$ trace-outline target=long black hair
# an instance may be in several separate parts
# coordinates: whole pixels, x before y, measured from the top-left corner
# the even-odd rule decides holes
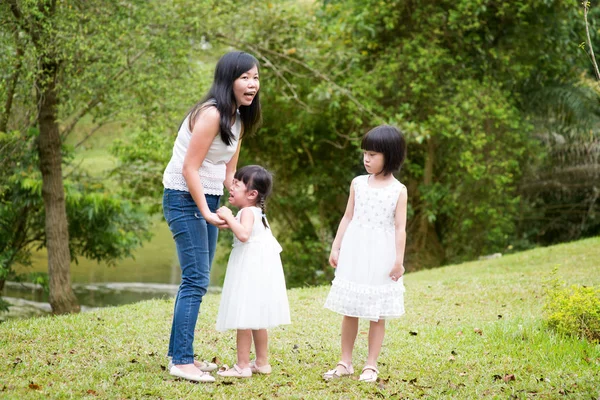
[[[212,85],[205,97],[192,108],[189,114],[189,129],[192,130],[195,122],[200,112],[207,106],[214,105],[220,113],[220,135],[223,142],[228,146],[232,143],[234,138],[231,128],[235,115],[236,102],[233,90],[234,81],[238,78],[245,72],[255,67],[259,68],[259,61],[253,56],[245,52],[237,51],[227,53],[221,57],[216,66]],[[249,106],[240,106],[239,111],[243,128],[242,135],[254,133],[260,125],[262,119],[259,92],[257,92],[252,102]]]
[[[258,165],[247,165],[236,171],[234,178],[235,180],[243,182],[246,186],[247,190],[255,190],[258,192],[256,204],[261,208],[262,214],[262,221],[265,228],[269,228],[265,215],[266,207],[265,203],[267,198],[271,192],[273,179],[271,173],[264,168]]]

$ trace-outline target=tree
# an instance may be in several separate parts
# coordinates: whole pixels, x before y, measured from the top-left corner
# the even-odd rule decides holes
[[[36,145],[42,182],[41,192],[44,205],[44,238],[48,253],[50,301],[55,314],[77,311],[78,306],[70,285],[70,273],[69,230],[63,166],[63,143],[84,117],[92,120],[95,125],[88,134],[92,135],[100,127],[121,118],[132,118],[135,124],[140,120],[150,124],[154,118],[164,110],[166,93],[170,80],[185,75],[188,69],[187,58],[190,46],[185,34],[188,18],[185,4],[164,3],[159,1],[105,1],[67,2],[52,0],[24,1],[10,0],[0,4],[1,36],[8,48],[10,72],[9,84],[2,93],[5,106],[0,121],[5,131],[15,126],[22,132],[29,132],[28,127],[37,127]],[[36,97],[29,96],[33,88]],[[200,12],[193,17],[203,17]]]

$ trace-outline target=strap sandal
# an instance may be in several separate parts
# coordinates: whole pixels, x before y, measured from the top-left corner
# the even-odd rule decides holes
[[[354,372],[353,367],[342,361],[337,363],[336,368],[335,368],[323,374],[323,379],[328,380],[342,378],[340,377],[345,376],[352,375]],[[337,368],[341,366],[343,368]]]
[[[261,374],[270,374],[272,371],[271,365],[267,364],[263,366],[257,366],[256,364],[256,360],[252,360],[250,364],[250,368],[252,372],[252,373]]]
[[[218,375],[224,377],[246,378],[250,378],[252,375],[252,371],[250,367],[240,368],[236,363],[232,368],[228,368],[225,364],[217,373]]]
[[[379,371],[376,367],[368,365],[366,365],[362,370],[361,374],[359,378],[359,381],[368,382],[376,382],[377,380]]]

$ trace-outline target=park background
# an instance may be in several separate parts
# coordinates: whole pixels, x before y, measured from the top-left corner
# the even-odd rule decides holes
[[[304,1],[4,0],[0,4],[0,283],[4,322],[0,323],[0,396],[5,398],[126,397],[184,398],[194,396],[222,398],[480,398],[598,398],[600,356],[600,263],[599,73],[592,51],[598,42],[600,9],[596,3],[561,0]],[[249,51],[259,59],[264,126],[244,143],[239,165],[259,163],[274,171],[275,187],[267,212],[280,242],[294,324],[272,332],[273,376],[206,386],[174,381],[165,371],[164,353],[179,273],[173,242],[161,215],[162,177],[181,119],[208,88],[218,56],[232,49]],[[390,323],[381,359],[382,374],[377,385],[321,381],[320,374],[338,360],[339,317],[321,310],[333,272],[327,264],[329,247],[343,212],[352,177],[363,173],[359,140],[368,129],[383,123],[399,126],[408,138],[408,159],[398,177],[409,188],[406,317]],[[197,329],[202,357],[232,365],[234,336],[217,334],[213,327],[232,234],[222,231],[211,283],[215,289],[206,296]],[[364,358],[366,347],[361,327],[356,357]],[[51,313],[58,315],[45,318],[12,318]]]

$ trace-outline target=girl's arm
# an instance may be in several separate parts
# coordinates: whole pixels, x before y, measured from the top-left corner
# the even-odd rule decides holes
[[[233,178],[235,174],[237,168],[237,164],[241,147],[241,138],[238,142],[236,151],[229,162],[226,165],[226,177],[224,183],[225,187],[229,190],[233,182]]]
[[[220,114],[215,107],[208,107],[199,114],[194,124],[192,134],[184,160],[182,172],[190,193],[205,220],[213,225],[220,226],[225,222],[215,214],[211,212],[207,204],[198,170],[202,164],[215,137],[219,134],[220,128]]]
[[[390,277],[395,281],[402,277],[405,271],[403,264],[405,250],[406,236],[407,203],[407,191],[403,188],[399,195],[395,212],[395,235],[396,259],[393,267],[389,274]]]
[[[348,226],[353,217],[354,205],[354,196],[353,181],[350,188],[350,192],[345,212],[342,218],[337,231],[336,236],[332,244],[329,260],[330,265],[334,268],[338,267],[337,266],[340,248],[343,237]]]
[[[230,209],[225,206],[221,206],[217,211],[218,216],[224,220],[225,220],[229,227],[237,238],[242,242],[246,242],[249,238],[252,231],[253,226],[254,222],[254,213],[249,208],[242,209],[240,220],[238,223]]]

